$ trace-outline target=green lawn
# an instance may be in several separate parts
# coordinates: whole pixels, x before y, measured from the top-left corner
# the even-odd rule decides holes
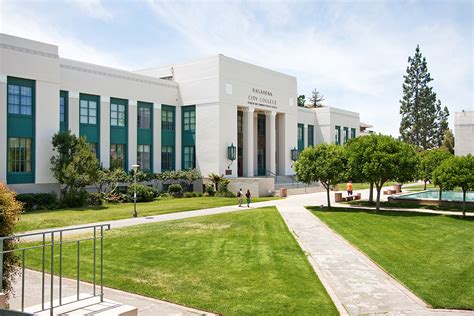
[[[316,207],[311,207],[312,212],[352,244],[365,253],[388,272],[405,285],[421,298],[436,308],[449,308],[474,309],[474,218],[461,219],[456,216],[448,216],[403,212],[390,212],[384,211],[377,213],[370,211],[359,211],[347,209],[324,211]]]
[[[399,202],[381,201],[380,206],[384,208],[402,208],[423,209],[460,212],[462,211],[462,205],[444,205],[440,206],[434,205],[419,205],[415,203],[407,201],[408,202]],[[366,206],[375,207],[375,202],[370,202],[366,200],[355,200],[357,201],[343,202],[341,203],[349,204],[352,206]],[[474,205],[466,203],[466,212],[470,212],[474,211]]]
[[[132,217],[133,207],[133,203],[124,203],[122,204],[110,204],[96,207],[92,207],[38,211],[31,212],[22,214],[20,220],[15,227],[18,232],[66,226],[121,219]],[[137,204],[137,210],[140,217],[154,215],[218,207],[237,204],[237,198],[215,197],[196,197],[194,198],[159,198],[152,202]],[[276,198],[270,197],[253,198],[251,202],[257,202],[270,200]]]
[[[227,315],[338,315],[337,310],[310,265],[301,249],[287,228],[275,207],[262,208],[175,221],[149,224],[113,230],[106,233],[105,246],[105,285],[111,287]],[[81,247],[81,279],[92,281],[91,243],[84,242]],[[77,245],[64,246],[64,275],[75,278]],[[27,265],[39,269],[41,262],[38,249],[36,254],[27,254]],[[50,258],[49,250],[45,257]]]

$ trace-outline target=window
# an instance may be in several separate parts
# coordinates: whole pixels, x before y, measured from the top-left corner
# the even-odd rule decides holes
[[[151,127],[151,108],[147,107],[140,106],[139,105],[137,114],[138,114],[137,120],[138,128],[145,129],[150,129]]]
[[[195,131],[195,110],[188,110],[190,111],[185,111],[183,114],[183,130],[186,131]]]
[[[60,121],[62,124],[65,120],[65,98],[62,96],[60,96]]]
[[[341,127],[339,126],[335,126],[335,143],[336,145],[340,145],[341,143]]]
[[[150,145],[138,145],[137,148],[137,162],[141,169],[146,171],[150,171],[151,169],[151,165],[150,160],[151,162],[150,155]]]
[[[8,172],[14,173],[27,172],[32,172],[32,138],[8,138]]]
[[[162,146],[162,169],[163,171],[170,170],[174,170],[174,147],[170,146]]]
[[[8,114],[32,115],[33,91],[31,87],[14,84],[8,84]]]
[[[348,142],[349,138],[349,129],[348,127],[344,127],[343,130],[343,144],[346,144]]]
[[[81,99],[80,102],[80,123],[83,124],[87,124],[96,125],[97,121],[97,102],[95,101]]]
[[[356,138],[356,129],[355,128],[351,128],[351,139],[354,138]]]
[[[174,129],[174,115],[173,111],[169,110],[162,110],[162,130],[168,130],[173,131]]]
[[[125,144],[111,144],[110,147],[110,168],[112,169],[121,168],[125,170]]]
[[[184,165],[183,165],[185,170],[188,169],[193,169],[195,166],[195,147],[193,146],[184,146]]]
[[[308,146],[314,146],[314,126],[312,125],[308,125]]]
[[[298,124],[297,131],[297,140],[298,150],[301,151],[304,149],[304,124]]]
[[[126,110],[125,105],[121,104],[111,103],[110,114],[111,122],[111,126],[116,126],[123,127],[125,126],[126,118]]]

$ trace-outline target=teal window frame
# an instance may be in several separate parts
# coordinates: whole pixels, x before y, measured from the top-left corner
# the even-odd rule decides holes
[[[110,126],[119,127],[126,127],[127,111],[126,105],[121,102],[116,102],[117,99],[111,99],[110,108]]]
[[[110,144],[110,169],[114,169],[121,168],[125,170],[126,170],[126,154],[127,148],[126,144]]]
[[[99,125],[98,122],[98,113],[100,105],[100,103],[94,100],[81,99],[80,102],[80,115],[79,113],[80,119],[80,124],[89,125]]]
[[[339,126],[335,126],[335,143],[336,145],[340,145],[341,141],[341,127]]]
[[[162,130],[171,131],[175,131],[175,112],[169,109],[163,108],[162,107],[161,117],[162,121],[161,122],[161,128]]]
[[[192,169],[195,168],[195,146],[183,146],[183,169],[186,170]]]
[[[355,128],[351,128],[351,139],[356,138],[356,129]]]
[[[81,124],[81,113],[79,112],[79,135],[82,137],[85,137],[86,141],[88,142],[95,153],[97,158],[100,160],[100,106],[101,102],[100,97],[101,96],[82,93],[80,93],[79,100],[79,111],[81,110],[81,103],[83,104],[83,108],[86,108],[83,101],[87,101],[87,123],[83,122]],[[89,123],[89,112],[90,104],[92,104],[95,103],[96,105],[95,110],[96,108],[95,117],[96,119],[94,124]],[[95,144],[95,149],[92,148],[93,144]]]
[[[7,172],[7,184],[35,183],[35,168],[36,146],[36,130],[35,126],[36,104],[36,82],[33,80],[8,76],[7,79],[6,111],[7,123],[7,132],[6,134],[7,148],[5,164],[5,169]],[[18,161],[17,157],[13,157],[9,147],[11,139],[28,139],[30,143],[29,148],[30,156],[28,160],[30,165],[29,171],[16,171],[11,169],[9,165],[13,160]],[[18,106],[18,111],[10,111],[13,105]],[[22,95],[22,91],[27,91],[29,92]],[[15,93],[8,93],[13,91],[15,89]],[[25,97],[28,99],[25,103]],[[21,104],[23,104],[23,113],[22,108]],[[28,110],[24,111],[27,106]],[[18,101],[17,97],[21,98]],[[19,87],[13,89],[12,87]],[[16,100],[11,100],[13,98]]]
[[[122,145],[123,145],[123,151],[118,159],[118,160],[123,159],[121,165],[125,171],[129,170],[128,165],[128,99],[123,99],[111,97],[110,100],[110,104],[109,108],[110,112],[110,149],[111,147],[110,156],[110,164],[111,168],[115,168],[119,167],[119,163],[112,165],[112,146]],[[115,120],[113,121],[112,115],[114,115]]]
[[[151,129],[152,125],[152,114],[153,110],[152,107],[141,105],[138,102],[137,109],[137,128],[140,129]]]
[[[308,147],[310,146],[314,147],[314,126],[312,125],[308,125]]]
[[[68,92],[66,91],[60,91],[60,98],[59,102],[60,110],[60,132],[64,132],[68,131],[69,103]]]
[[[304,124],[298,123],[297,128],[297,144],[298,148],[297,148],[299,152],[303,151],[304,149]]]
[[[181,167],[183,170],[187,170],[195,168],[195,140],[196,118],[196,109],[195,105],[181,106],[181,116],[182,120],[181,127],[182,132],[181,135],[181,145],[182,150],[181,155],[182,159],[181,163]]]
[[[183,110],[183,131],[195,131],[196,127],[196,113],[194,108],[191,110]]]
[[[11,174],[26,174],[32,172],[32,138],[10,137],[7,141],[7,163],[8,167],[7,172]]]
[[[175,153],[174,146],[164,145],[166,146],[162,146],[161,150],[162,166],[162,171],[168,171],[175,170]]]
[[[151,164],[152,166],[151,159],[152,155],[151,154],[151,145],[147,144],[138,144],[137,147],[137,163],[140,167],[141,170],[146,171],[151,171],[152,169]]]
[[[170,170],[175,170],[176,166],[176,107],[174,106],[162,104],[161,107],[161,145],[162,147],[160,151],[162,159],[161,166],[162,171]],[[180,136],[184,137],[182,132]],[[185,144],[182,142],[181,147]],[[170,148],[171,152],[167,150]],[[171,154],[173,157],[169,157]]]
[[[346,144],[348,142],[349,138],[349,128],[347,127],[343,127],[343,144]]]
[[[151,172],[153,169],[153,146],[154,148],[153,139],[153,103],[138,101],[137,106],[137,162],[142,170]],[[142,166],[142,165],[138,156],[140,151],[138,146],[142,146],[149,146],[149,166]]]

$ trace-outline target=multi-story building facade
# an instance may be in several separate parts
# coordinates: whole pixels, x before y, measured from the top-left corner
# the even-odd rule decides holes
[[[455,113],[455,154],[458,156],[463,156],[469,154],[474,155],[474,111],[462,111]]]
[[[360,122],[358,113],[328,107],[313,109],[301,108],[296,106],[297,84],[295,77],[236,60],[222,55],[166,67],[133,71],[127,71],[61,58],[57,46],[16,37],[0,34],[0,179],[19,192],[47,192],[57,189],[58,185],[50,170],[50,159],[53,154],[51,139],[56,132],[69,130],[74,134],[85,137],[105,168],[118,167],[128,170],[132,164],[139,164],[143,170],[158,171],[198,168],[204,176],[212,172],[226,175],[231,178],[273,175],[292,175],[291,148],[301,150],[308,146],[326,142],[342,144],[359,135]],[[229,160],[228,150],[232,146],[236,147],[236,161]]]

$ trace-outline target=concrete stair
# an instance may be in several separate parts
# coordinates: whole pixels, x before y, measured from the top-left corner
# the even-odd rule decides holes
[[[80,301],[77,301],[77,296],[74,296],[63,298],[63,304],[67,303],[68,304],[54,308],[53,315],[76,315],[113,316],[138,316],[138,309],[135,307],[123,304],[106,299],[102,302],[100,302],[100,297],[93,297],[89,294],[81,294],[79,295]],[[46,316],[50,315],[50,310],[38,312],[37,311],[41,310],[41,305],[36,305],[26,309],[25,312],[33,313],[39,316]],[[58,305],[59,303],[56,299],[53,305]]]

